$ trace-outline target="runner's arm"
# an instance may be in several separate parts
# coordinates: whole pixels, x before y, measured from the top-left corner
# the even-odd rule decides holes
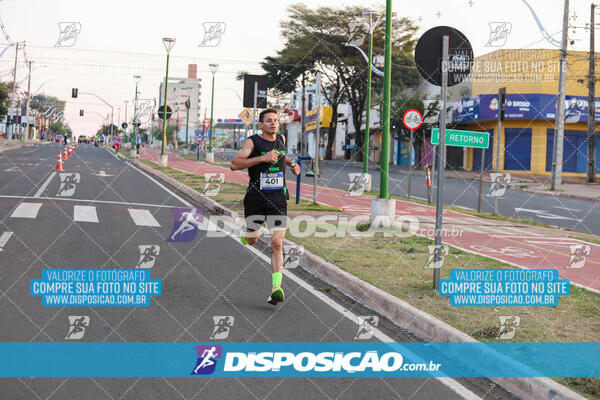
[[[252,152],[253,148],[253,143],[251,139],[247,139],[244,144],[242,148],[236,155],[230,164],[230,168],[232,171],[244,169],[261,163],[271,161],[271,152],[264,155],[251,158],[248,158]]]

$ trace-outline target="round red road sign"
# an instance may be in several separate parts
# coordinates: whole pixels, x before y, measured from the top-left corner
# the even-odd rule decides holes
[[[403,118],[403,123],[406,128],[410,130],[414,130],[419,128],[422,124],[423,120],[421,113],[415,109],[409,109],[404,113]]]

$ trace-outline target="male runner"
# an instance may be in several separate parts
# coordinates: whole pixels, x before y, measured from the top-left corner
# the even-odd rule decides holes
[[[258,241],[261,226],[266,220],[267,226],[271,233],[271,242],[272,292],[266,302],[274,305],[284,300],[284,294],[281,287],[283,259],[283,241],[287,224],[287,205],[286,201],[289,197],[285,183],[285,164],[289,165],[296,176],[300,173],[300,169],[296,162],[286,156],[286,148],[285,137],[276,134],[279,128],[278,113],[276,109],[268,108],[260,113],[258,126],[262,130],[261,134],[250,136],[233,160],[230,166],[230,170],[239,170],[248,168],[250,179],[244,202],[246,225],[241,234],[241,240],[243,244],[253,245]]]

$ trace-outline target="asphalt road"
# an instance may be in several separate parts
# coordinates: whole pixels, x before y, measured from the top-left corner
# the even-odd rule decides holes
[[[562,197],[537,194],[521,190],[507,189],[505,195],[498,200],[498,211],[499,215],[525,220],[532,219],[537,222],[567,228],[586,233],[600,235],[600,202]],[[457,207],[474,211],[478,209],[479,181],[467,178],[446,178],[444,182],[444,205]],[[326,160],[320,162],[320,172],[319,185],[346,190],[350,187],[349,173],[362,173],[362,164],[340,160]],[[408,172],[392,167],[390,171],[390,178],[388,188],[390,195],[408,196]],[[427,202],[427,189],[424,183],[424,174],[413,175],[411,189],[411,196]],[[481,212],[492,213],[494,209],[494,197],[485,196],[490,187],[490,183],[483,181]],[[379,191],[380,183],[380,173],[375,165],[370,165],[369,171],[372,175],[372,191]],[[437,178],[432,177],[434,181],[431,197],[433,203],[437,197]],[[313,180],[312,176],[308,177],[302,174],[302,182],[311,184]],[[228,160],[234,158],[235,152],[225,152],[223,157]],[[287,171],[286,179],[296,179],[291,173]]]
[[[520,219],[532,219],[537,222],[563,227],[586,233],[600,235],[600,202],[553,196],[541,195],[521,190],[507,189],[505,195],[499,199],[498,204],[499,215]],[[477,206],[479,190],[479,181],[470,179],[446,178],[444,182],[444,205],[476,210]],[[362,172],[362,167],[354,163],[347,163],[340,161],[325,161],[320,165],[321,171],[320,185],[333,187],[348,190],[349,186],[348,174]],[[391,195],[402,196],[406,197],[408,193],[408,172],[392,168],[388,188]],[[427,201],[427,193],[423,175],[413,175],[412,184],[412,196]],[[485,196],[491,184],[484,182],[481,211],[488,213],[492,213],[494,209],[494,198]],[[379,191],[380,183],[380,172],[371,166],[370,171],[372,175],[372,190]],[[432,191],[432,202],[437,198],[435,186]],[[313,178],[302,176],[303,182],[312,182]]]
[[[0,342],[68,342],[69,316],[88,316],[89,323],[80,341],[97,342],[208,342],[213,332],[213,316],[233,316],[235,321],[226,341],[242,342],[353,341],[357,331],[356,315],[364,315],[369,311],[336,293],[324,296],[313,288],[324,285],[296,272],[284,278],[286,301],[276,307],[265,303],[270,287],[270,267],[264,254],[249,249],[230,237],[210,238],[201,230],[191,242],[167,242],[174,224],[173,208],[186,206],[186,201],[103,149],[83,144],[65,164],[65,176],[54,171],[59,146],[52,144],[27,147],[0,154],[0,234],[6,239],[0,252],[0,309],[4,318],[0,328]],[[302,379],[296,379],[53,378],[0,379],[0,397],[14,399],[48,398],[125,399],[207,398],[232,399],[248,398],[423,399],[457,399],[466,397],[457,393],[456,385],[464,385],[476,394],[469,398],[506,399],[511,397],[485,380],[463,380],[450,384],[437,379]],[[40,278],[43,269],[137,268],[142,244],[161,247],[151,269],[152,279],[162,279],[162,295],[153,298],[149,307],[42,307],[40,298],[30,295],[30,280]],[[382,320],[379,330],[393,341],[416,341],[414,336]],[[66,176],[71,176],[72,184],[65,185]],[[4,232],[13,232],[7,240]],[[82,353],[81,362],[89,362]]]

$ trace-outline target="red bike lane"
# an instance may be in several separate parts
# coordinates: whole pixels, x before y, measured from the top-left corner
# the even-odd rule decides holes
[[[600,292],[600,245],[569,238],[562,231],[528,225],[480,218],[454,211],[443,210],[443,243],[473,253],[485,256],[522,268],[533,268],[538,269],[551,268],[558,269],[561,278],[568,279],[579,286]],[[375,197],[366,195],[348,195],[348,192],[337,189],[319,187],[317,191],[317,199],[319,203],[341,209],[351,214],[369,214],[371,202]],[[248,175],[246,171],[231,171],[227,168],[186,159],[169,152],[169,167],[194,174],[215,173],[225,173],[225,182],[248,185]],[[435,238],[435,207],[396,199],[396,216],[408,215],[416,217],[419,222],[418,235]],[[313,185],[302,183],[301,188],[301,199],[313,200]],[[146,148],[144,153],[140,158],[158,162],[160,153],[156,150]],[[296,191],[296,181],[287,181],[288,190],[295,195]]]

